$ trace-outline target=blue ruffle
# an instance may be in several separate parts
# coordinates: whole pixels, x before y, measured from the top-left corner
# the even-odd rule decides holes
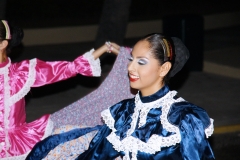
[[[40,160],[47,156],[48,153],[53,149],[60,144],[70,141],[88,133],[92,131],[101,129],[103,127],[99,125],[100,126],[98,126],[91,128],[85,128],[81,129],[81,128],[76,129],[66,132],[63,133],[50,136],[41,141],[36,144],[28,155],[26,159],[27,160]]]

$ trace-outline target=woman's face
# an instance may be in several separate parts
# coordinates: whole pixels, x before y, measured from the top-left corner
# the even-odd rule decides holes
[[[128,65],[128,70],[130,82],[130,85],[132,88],[140,90],[143,96],[147,96],[152,94],[156,92],[163,86],[162,81],[162,77],[160,76],[161,72],[161,66],[158,60],[153,57],[149,47],[149,42],[145,41],[139,41],[134,47],[132,51],[131,56],[129,59],[130,61]]]

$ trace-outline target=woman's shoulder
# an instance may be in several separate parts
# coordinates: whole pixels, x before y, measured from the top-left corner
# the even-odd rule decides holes
[[[172,104],[168,114],[168,119],[170,122],[171,123],[175,125],[175,126],[179,126],[179,125],[183,119],[184,120],[188,117],[195,117],[199,119],[203,124],[206,129],[211,123],[211,119],[205,109],[194,104],[186,101],[182,101],[180,102],[176,102]]]
[[[27,70],[36,63],[37,59],[35,58],[33,59],[28,59],[17,62],[12,62],[10,68],[14,70]]]

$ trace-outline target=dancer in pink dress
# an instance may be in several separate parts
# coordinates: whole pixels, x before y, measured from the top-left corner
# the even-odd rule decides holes
[[[24,60],[18,63],[11,63],[11,59],[6,55],[12,47],[18,45],[21,41],[23,37],[23,33],[21,29],[17,28],[11,28],[6,20],[0,20],[0,159],[25,159],[26,156],[35,144],[51,134],[53,129],[53,123],[49,114],[29,123],[26,122],[25,103],[24,96],[29,92],[31,87],[38,87],[67,79],[76,75],[81,74],[85,76],[100,76],[101,72],[100,62],[98,57],[110,48],[105,45],[96,50],[93,49],[83,55],[79,56],[72,62],[63,61],[45,62],[38,59]]]

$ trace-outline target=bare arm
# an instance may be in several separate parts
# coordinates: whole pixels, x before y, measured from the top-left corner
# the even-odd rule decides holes
[[[112,53],[116,55],[118,55],[120,48],[121,47],[117,44],[112,42],[108,42],[108,44],[106,41],[106,43],[97,49],[93,52],[93,55],[95,59],[99,58],[102,54],[108,52],[108,53]]]

